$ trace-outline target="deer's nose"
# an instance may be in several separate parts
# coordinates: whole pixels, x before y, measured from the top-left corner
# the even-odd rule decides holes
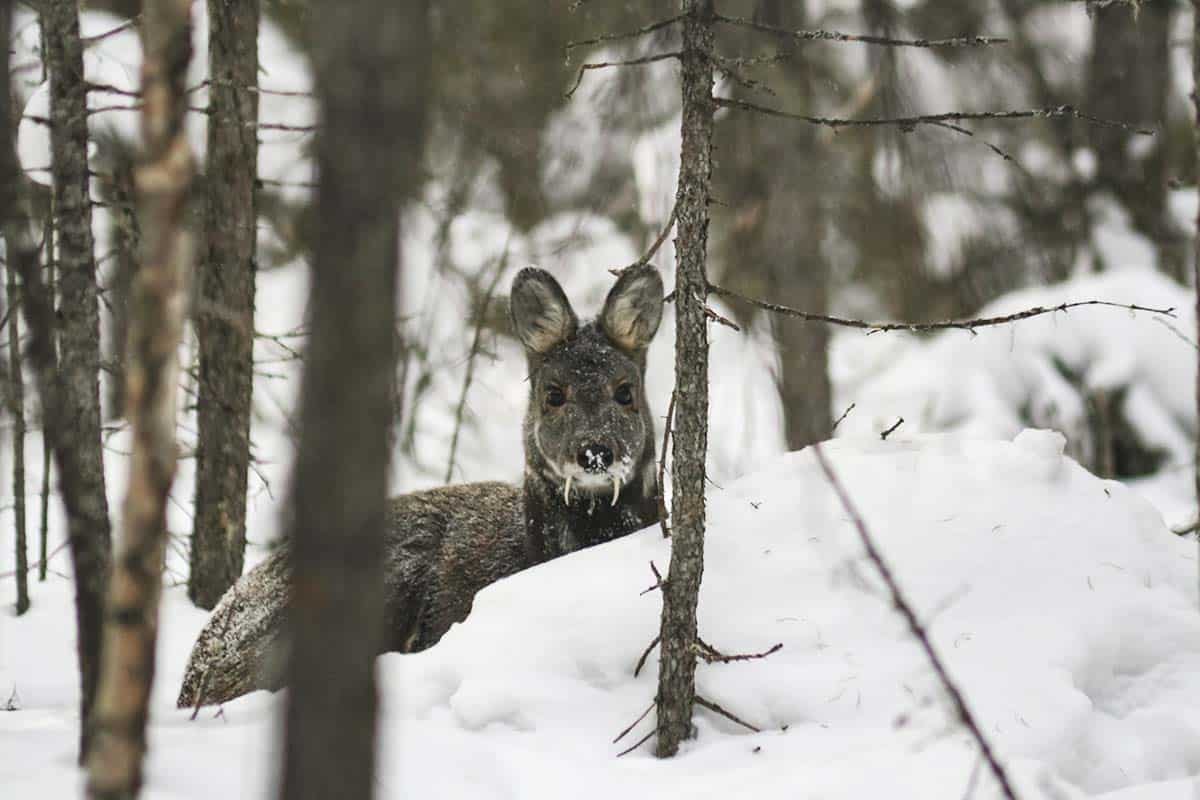
[[[593,473],[605,472],[613,463],[614,459],[612,450],[604,445],[595,443],[584,446],[577,455],[577,462],[585,471]]]

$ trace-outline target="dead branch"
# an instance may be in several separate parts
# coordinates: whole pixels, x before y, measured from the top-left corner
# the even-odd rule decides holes
[[[613,744],[617,743],[627,735],[648,715],[650,711],[654,709],[655,704],[652,701],[643,712],[626,728],[617,735],[612,742]]]
[[[837,428],[856,407],[856,403],[852,402],[841,415],[833,424],[830,432],[833,433]]]
[[[622,757],[632,752],[645,743],[653,736],[655,735],[655,730],[652,730],[628,748],[617,755],[618,758]]]
[[[743,720],[715,702],[708,700],[697,694],[695,697],[695,703],[700,706],[728,719],[733,722],[750,730],[755,733],[760,733],[761,729]]]
[[[604,34],[593,38],[568,42],[564,48],[569,58],[572,50],[579,48],[608,42],[625,40],[644,36],[669,26],[683,19],[685,15],[681,14],[655,22],[630,32]]]
[[[900,416],[895,423],[885,430],[880,433],[881,440],[885,440],[893,433],[904,423],[904,418]]]
[[[868,44],[885,46],[932,49],[943,48],[962,48],[1009,44],[1009,39],[999,37],[979,36],[968,36],[945,39],[899,39],[877,35],[855,34],[825,30],[791,30],[768,25],[749,19],[718,15],[713,16],[715,21],[722,24],[747,28],[799,41],[819,41]]]
[[[444,483],[451,483],[460,433],[465,413],[467,399],[474,375],[476,359],[481,347],[483,330],[485,326],[487,311],[508,262],[509,245],[506,243],[504,250],[485,293],[479,308],[471,346],[466,366],[466,371],[455,415],[455,424],[451,440],[450,449]]]
[[[641,670],[644,666],[650,654],[653,650],[660,642],[660,635],[656,635],[654,638],[646,648],[638,660],[633,674],[635,678],[639,676]]]
[[[863,119],[818,117],[775,109],[733,98],[714,97],[713,102],[718,107],[730,108],[836,128],[870,127],[877,126],[896,126],[907,132],[921,125],[938,126],[962,133],[963,130],[948,127],[947,123],[987,120],[1074,118],[1100,126],[1115,128],[1139,135],[1150,136],[1157,135],[1155,131],[1089,115],[1069,105],[1034,109],[967,112],[948,112],[937,114],[890,118],[869,118]]]
[[[633,66],[645,65],[671,59],[678,59],[681,54],[677,50],[672,52],[656,54],[648,56],[617,61],[601,62],[592,62],[582,64],[577,72],[576,78],[571,88],[565,93],[565,97],[569,99],[574,95],[581,83],[585,72],[595,70],[612,67]]]
[[[778,643],[766,650],[758,653],[728,655],[721,652],[703,640],[698,638],[696,645],[694,649],[697,655],[708,664],[717,663],[730,663],[764,659],[777,652],[783,648],[783,643]]]
[[[709,284],[710,293],[739,300],[767,311],[808,321],[866,330],[870,333],[898,331],[916,332],[927,332],[952,329],[963,330],[973,333],[979,328],[1001,325],[1057,312],[1066,312],[1075,308],[1090,306],[1111,307],[1135,312],[1139,311],[1175,318],[1175,307],[1155,308],[1134,304],[1125,304],[1100,300],[1092,300],[1069,302],[1053,306],[1036,306],[1013,314],[960,320],[948,320],[929,323],[879,322],[842,318],[829,315],[806,312],[746,296],[720,286]]]
[[[676,394],[673,389],[669,403],[664,428],[663,444],[660,457],[657,482],[658,490],[659,515],[663,538],[670,538],[670,532],[667,526],[669,515],[665,499],[665,471],[668,448],[673,424]]]
[[[825,456],[819,442],[813,445],[814,454],[826,478],[852,522],[868,557],[886,584],[893,605],[904,618],[912,635],[918,642],[935,672],[944,690],[949,697],[960,720],[974,739],[1007,800],[1017,800],[1016,792],[1005,770],[966,703],[964,695],[948,673],[944,664],[934,648],[927,632],[900,588],[891,570],[878,549],[861,516]]]

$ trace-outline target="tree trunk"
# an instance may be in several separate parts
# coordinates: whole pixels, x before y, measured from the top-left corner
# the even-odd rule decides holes
[[[249,461],[256,257],[256,200],[258,95],[256,91],[259,0],[209,0],[210,35],[209,54],[211,80],[209,107],[205,207],[206,258],[199,276],[201,305],[196,316],[199,345],[198,432],[194,523],[188,593],[194,603],[210,610],[242,573],[245,544],[246,491]]]
[[[158,0],[145,3],[142,17],[143,67],[142,155],[134,174],[142,240],[139,268],[131,291],[126,372],[126,414],[133,436],[128,487],[123,508],[123,528],[106,607],[102,672],[94,718],[94,744],[88,759],[88,796],[92,798],[135,798],[141,787],[149,700],[155,672],[155,648],[166,532],[166,506],[176,467],[176,391],[178,375],[177,350],[182,336],[190,247],[184,221],[194,165],[184,126],[187,103],[186,73],[191,54],[190,0]]]
[[[1195,111],[1194,130],[1194,144],[1197,157],[1196,166],[1199,187],[1200,185],[1200,0],[1192,0],[1193,12],[1193,36],[1192,43],[1193,65],[1193,88],[1191,96]],[[1198,212],[1196,236],[1194,240],[1193,265],[1193,289],[1195,293],[1196,335],[1200,338],[1200,212]],[[1200,428],[1198,428],[1194,464],[1194,480],[1197,503],[1198,522],[1200,522]],[[1200,421],[1200,352],[1197,354],[1196,396],[1197,418]]]
[[[1141,127],[1158,127],[1165,123],[1171,84],[1169,62],[1172,1],[1120,3],[1089,9],[1093,17],[1093,47],[1087,77],[1087,110],[1096,116]],[[1159,268],[1181,282],[1186,280],[1186,238],[1174,227],[1166,210],[1168,169],[1165,136],[1157,137],[1149,151],[1139,156],[1131,145],[1134,134],[1115,127],[1089,126],[1088,133],[1097,157],[1097,184],[1102,188],[1110,190],[1130,215],[1133,226],[1153,242],[1158,252]]]
[[[15,524],[16,613],[19,617],[29,609],[27,547],[27,520],[25,496],[25,457],[26,420],[24,408],[24,381],[20,353],[19,297],[15,271],[13,265],[6,265],[6,293],[8,302],[9,350],[9,400],[13,423],[13,489]]]
[[[95,262],[92,249],[91,210],[88,188],[86,97],[77,5],[73,0],[51,0],[42,5],[41,18],[50,83],[50,130],[55,228],[58,233],[58,267],[60,303],[56,312],[38,269],[36,253],[17,261],[24,285],[22,306],[31,333],[30,354],[38,379],[43,408],[43,425],[54,452],[68,521],[68,534],[75,575],[79,657],[81,677],[81,760],[88,750],[91,712],[99,670],[102,603],[110,561],[110,531],[101,452],[99,394],[99,314]],[[20,172],[13,153],[4,153],[11,159],[12,187],[19,186]],[[53,341],[58,328],[60,353],[56,364]],[[14,236],[28,236],[23,223],[15,225]]]
[[[393,415],[392,381],[401,202],[419,189],[430,54],[428,0],[401,2],[349,1],[313,6],[312,52],[322,123],[316,149],[318,175],[312,280],[310,298],[311,333],[301,393],[300,444],[291,493],[289,521],[293,563],[288,701],[282,791],[283,798],[369,798],[374,786],[376,696],[374,662],[383,628],[382,553],[388,480],[388,428]]]
[[[657,733],[657,756],[673,757],[682,741],[692,736],[697,602],[702,575],[705,522],[705,462],[707,446],[708,385],[707,288],[706,259],[713,123],[713,69],[707,54],[713,51],[712,0],[683,0],[682,9],[687,16],[683,23],[681,159],[676,202],[677,215],[676,326],[676,402],[673,447],[672,552],[669,574],[663,592]]]

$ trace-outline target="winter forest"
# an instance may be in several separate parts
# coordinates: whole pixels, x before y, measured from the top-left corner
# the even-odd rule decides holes
[[[205,0],[0,0],[0,527],[0,798],[635,798],[1190,799],[1200,795],[1200,92],[1200,0]]]

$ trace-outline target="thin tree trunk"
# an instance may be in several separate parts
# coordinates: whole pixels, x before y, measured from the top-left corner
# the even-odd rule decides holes
[[[389,454],[388,429],[393,416],[394,322],[398,276],[400,210],[403,199],[419,189],[430,56],[428,1],[349,0],[313,6],[313,59],[323,125],[315,149],[320,180],[315,213],[315,246],[310,297],[311,334],[302,387],[300,445],[289,505],[293,566],[291,650],[282,797],[292,800],[338,797],[356,800],[373,796],[376,704],[374,662],[383,628],[382,556]]]
[[[68,533],[75,577],[81,692],[80,759],[84,757],[89,745],[90,717],[99,669],[102,602],[110,561],[110,531],[101,452],[98,379],[99,357],[99,320],[88,189],[86,91],[84,81],[77,6],[73,0],[54,0],[43,5],[41,17],[50,87],[50,129],[55,227],[59,235],[59,284],[62,299],[57,310],[42,281],[35,248],[28,242],[28,215],[10,216],[6,230],[22,281],[22,310],[30,330],[30,360],[35,369],[43,411],[43,428],[54,452],[68,523]],[[11,146],[5,146],[2,157],[8,161],[4,184],[16,192],[23,177]],[[61,359],[55,360],[54,345],[56,327],[60,331]]]
[[[123,528],[106,607],[102,671],[94,718],[94,744],[88,759],[88,797],[93,798],[131,798],[140,792],[146,743],[145,729],[155,670],[155,648],[166,536],[166,506],[176,467],[176,399],[178,372],[177,351],[182,335],[190,252],[185,216],[194,167],[184,124],[187,107],[186,74],[191,55],[190,0],[156,0],[144,4],[141,29],[143,46],[142,91],[144,102],[141,118],[143,153],[134,174],[142,241],[140,264],[131,291],[126,372],[126,412],[133,438],[128,487],[123,508]]]
[[[712,0],[682,0],[682,8],[687,17],[683,22],[682,71],[682,143],[677,195],[676,346],[676,402],[673,447],[672,551],[670,569],[663,595],[657,725],[657,756],[674,756],[681,742],[691,736],[697,630],[696,611],[702,574],[705,521],[705,462],[707,446],[708,366],[706,253],[711,172],[711,147],[713,128],[713,68],[706,54],[713,51]]]
[[[27,521],[25,495],[25,457],[26,420],[24,408],[24,382],[20,351],[19,298],[15,270],[12,265],[6,265],[6,292],[8,301],[10,409],[13,420],[13,488],[16,543],[15,561],[17,594],[16,603],[16,613],[19,617],[29,609],[27,546]]]
[[[49,499],[52,476],[52,444],[43,418],[42,433],[42,482],[40,496],[39,556],[38,575],[39,582],[43,582],[47,579],[48,563]],[[45,229],[46,290],[51,316],[55,313],[55,298],[56,288],[53,249],[52,219],[47,218]],[[57,348],[55,338],[51,332],[48,347],[51,364],[57,364]]]
[[[196,316],[199,345],[198,430],[194,523],[188,591],[193,603],[210,610],[242,573],[245,542],[247,474],[249,463],[256,253],[257,95],[255,90],[258,67],[257,47],[259,0],[209,0],[210,35],[209,52],[211,83],[209,104],[206,185],[206,259],[199,275],[201,306]]]
[[[1194,145],[1197,156],[1196,168],[1200,178],[1200,0],[1192,0],[1193,12],[1193,37],[1192,44],[1193,66],[1193,88],[1191,96],[1195,110],[1194,131]],[[1197,432],[1196,450],[1194,462],[1194,480],[1197,503],[1198,520],[1200,520],[1200,353],[1198,353],[1196,382]],[[1193,289],[1195,293],[1196,335],[1200,338],[1200,212],[1198,212],[1196,237],[1194,241],[1193,264]]]

